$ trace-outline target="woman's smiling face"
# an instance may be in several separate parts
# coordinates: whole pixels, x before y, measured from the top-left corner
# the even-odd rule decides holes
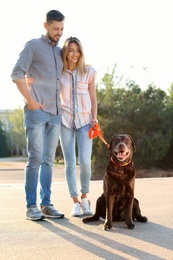
[[[73,42],[71,42],[69,46],[69,49],[67,55],[67,59],[68,63],[77,63],[80,57],[81,53],[80,49],[77,43]]]

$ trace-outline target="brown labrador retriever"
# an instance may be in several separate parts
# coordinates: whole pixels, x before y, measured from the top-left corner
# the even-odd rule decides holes
[[[132,159],[133,153],[136,149],[135,150],[135,145],[130,135],[124,134],[117,134],[113,136],[109,147],[110,151],[110,159],[108,163],[106,172],[104,176],[103,187],[103,194],[97,199],[96,206],[95,214],[90,217],[86,217],[81,220],[85,223],[98,220],[100,217],[105,219],[104,230],[111,229],[113,221],[125,221],[126,227],[129,229],[134,229],[135,227],[133,220],[137,220],[141,222],[147,222],[147,217],[141,215],[141,213],[138,200],[134,196],[135,172],[134,165]]]

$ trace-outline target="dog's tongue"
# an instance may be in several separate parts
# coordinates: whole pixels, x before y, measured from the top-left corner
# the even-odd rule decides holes
[[[119,153],[118,151],[118,156],[116,156],[120,159],[124,159],[126,156],[126,152],[122,151],[120,151]]]

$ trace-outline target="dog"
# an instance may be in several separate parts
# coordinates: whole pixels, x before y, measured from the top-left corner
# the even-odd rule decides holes
[[[135,171],[134,164],[132,160],[133,152],[136,151],[135,144],[131,136],[127,134],[117,134],[112,137],[109,147],[110,153],[110,157],[104,177],[103,184],[103,192],[101,196],[97,199],[95,212],[93,216],[83,218],[81,222],[85,223],[98,220],[101,218],[105,219],[103,230],[110,230],[112,227],[114,221],[125,221],[125,224],[128,229],[135,229],[134,220],[141,222],[147,222],[147,217],[141,215],[141,211],[139,206],[139,202],[134,196],[135,175]]]

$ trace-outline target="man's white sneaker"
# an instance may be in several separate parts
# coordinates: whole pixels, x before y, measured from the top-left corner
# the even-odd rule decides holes
[[[82,210],[84,215],[93,215],[92,208],[91,210],[91,205],[90,201],[86,198],[84,198],[81,200],[81,204]]]
[[[72,216],[76,217],[81,216],[81,207],[80,203],[76,202],[75,204],[74,202],[73,208],[71,214]]]

